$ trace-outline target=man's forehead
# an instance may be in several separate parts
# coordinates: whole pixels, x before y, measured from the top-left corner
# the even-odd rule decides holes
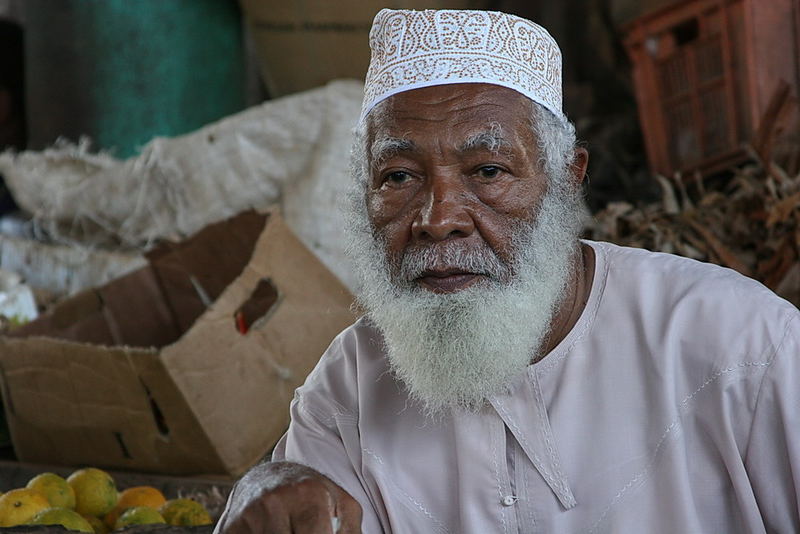
[[[402,136],[397,131],[412,128],[435,127],[439,124],[470,130],[483,129],[487,124],[500,123],[507,128],[521,120],[527,125],[530,117],[533,101],[513,90],[504,87],[488,84],[465,83],[416,89],[396,94],[378,104],[369,114],[367,118],[368,130],[387,132],[394,136]]]
[[[443,148],[460,152],[487,150],[494,152],[510,151],[532,141],[531,114],[531,103],[522,97],[521,101],[510,101],[504,108],[493,111],[485,107],[482,112],[470,113],[470,106],[456,107],[460,112],[446,113],[444,117],[433,118],[426,116],[424,110],[408,111],[407,107],[394,105],[393,101],[384,101],[374,109],[368,122],[367,138],[369,155],[374,163],[398,152],[418,152],[434,143]]]
[[[459,83],[425,87],[400,92],[388,98],[376,106],[370,116],[374,116],[377,110],[379,114],[396,118],[415,117],[424,118],[435,117],[441,114],[468,114],[477,110],[489,113],[500,113],[507,109],[513,111],[524,108],[529,108],[532,103],[530,99],[512,89],[497,85],[485,83]]]
[[[465,152],[482,149],[497,152],[513,148],[514,143],[504,132],[502,126],[496,122],[492,122],[476,129],[464,132],[460,135],[448,135],[454,132],[442,132],[443,137],[447,137],[452,148],[459,152]],[[374,160],[393,152],[415,152],[421,149],[420,143],[415,140],[414,131],[408,131],[403,134],[388,132],[376,132],[370,145],[370,153]]]

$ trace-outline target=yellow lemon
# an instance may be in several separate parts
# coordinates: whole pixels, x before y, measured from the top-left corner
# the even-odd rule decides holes
[[[75,510],[82,515],[103,516],[113,509],[117,503],[118,497],[115,482],[109,474],[102,470],[90,467],[75,471],[66,480],[75,492],[76,500]]]
[[[76,503],[74,491],[64,478],[54,473],[46,472],[33,477],[28,483],[26,487],[33,490],[37,491],[46,497],[52,507],[74,509]]]
[[[68,530],[84,532],[94,534],[92,526],[79,514],[73,510],[65,508],[53,507],[41,511],[35,515],[29,523],[33,525],[60,525]]]
[[[120,529],[132,525],[157,524],[162,524],[166,522],[158,511],[148,506],[138,506],[129,508],[121,514],[115,524],[115,529]]]
[[[93,528],[94,534],[108,534],[110,529],[100,518],[93,516],[87,515],[83,517],[90,525]]]
[[[202,504],[193,500],[183,498],[168,500],[159,510],[168,524],[176,526],[192,526],[207,525],[212,523],[209,513]]]
[[[25,488],[11,490],[0,497],[0,527],[9,527],[23,524],[28,521],[39,512],[50,507],[50,505],[46,498],[38,492]]]
[[[138,486],[125,489],[119,494],[119,498],[117,504],[114,509],[105,516],[104,521],[107,526],[113,528],[118,518],[126,509],[137,506],[147,506],[157,510],[166,502],[166,499],[159,489],[149,486]]]

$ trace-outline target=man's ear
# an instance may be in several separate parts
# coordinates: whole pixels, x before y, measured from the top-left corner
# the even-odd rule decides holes
[[[589,159],[589,153],[584,147],[575,147],[575,157],[571,167],[571,171],[574,183],[578,186],[582,184],[585,178]]]

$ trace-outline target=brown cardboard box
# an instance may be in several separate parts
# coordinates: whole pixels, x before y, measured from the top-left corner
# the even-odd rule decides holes
[[[6,414],[16,453],[21,461],[69,465],[89,465],[167,474],[240,474],[264,456],[274,445],[288,423],[288,406],[294,389],[301,384],[333,337],[355,319],[350,310],[351,296],[340,282],[294,237],[277,214],[261,215],[251,212],[207,228],[182,244],[164,247],[149,255],[149,265],[102,287],[81,293],[57,306],[52,312],[0,341],[0,382]]]
[[[424,9],[484,9],[491,3],[487,0],[342,0],[334,2],[327,0],[297,0],[290,2],[282,0],[240,0],[257,55],[263,80],[272,98],[316,87],[338,78],[352,78],[364,81],[370,57],[369,33],[374,17],[381,8]]]

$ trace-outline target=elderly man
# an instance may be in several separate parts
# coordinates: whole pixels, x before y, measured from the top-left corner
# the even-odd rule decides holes
[[[578,239],[583,211],[580,192],[588,157],[561,111],[560,52],[552,37],[534,23],[494,11],[380,11],[369,36],[373,52],[353,157],[352,254],[363,284],[359,297],[367,315],[337,337],[291,403],[292,422],[269,462],[255,468],[238,483],[217,529],[222,532],[511,533],[727,533],[800,532],[800,312],[757,283],[725,269],[677,257]]]

